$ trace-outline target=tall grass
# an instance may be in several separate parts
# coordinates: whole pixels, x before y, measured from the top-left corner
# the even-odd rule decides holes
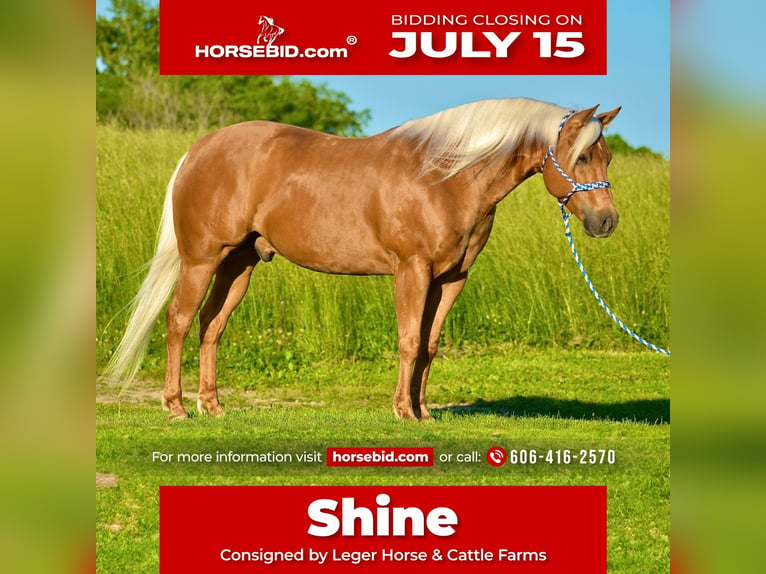
[[[632,349],[637,345],[616,327],[591,297],[569,253],[557,204],[544,189],[541,178],[535,177],[517,189],[499,205],[493,235],[471,272],[468,284],[444,326],[444,346],[451,348],[508,343],[571,348]],[[219,369],[259,369],[277,376],[291,372],[305,363],[346,358],[372,359],[396,350],[396,328],[391,277],[338,277],[306,271],[278,257],[272,262],[257,266],[248,295],[232,317],[221,348]],[[100,368],[106,364],[121,336],[128,316],[124,309],[138,289],[146,271],[141,267],[152,255],[166,184],[177,161],[199,135],[166,131],[134,132],[110,126],[97,126],[97,355]],[[657,345],[669,345],[669,162],[644,155],[616,155],[609,171],[621,217],[619,226],[612,238],[601,240],[586,238],[578,221],[573,223],[575,241],[585,266],[601,295],[626,324]],[[151,374],[157,374],[164,360],[164,326],[159,318],[143,366]],[[192,331],[184,360],[190,367],[196,363],[196,336]]]

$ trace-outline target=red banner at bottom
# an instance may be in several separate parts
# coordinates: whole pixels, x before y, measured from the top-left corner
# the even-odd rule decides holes
[[[373,486],[166,486],[160,488],[160,573],[272,571],[279,572],[380,572],[444,572],[459,568],[463,572],[606,573],[606,486],[389,487]]]

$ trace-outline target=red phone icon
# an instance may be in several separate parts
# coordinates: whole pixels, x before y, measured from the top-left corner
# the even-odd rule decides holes
[[[496,467],[500,466],[504,464],[507,458],[507,453],[502,447],[496,446],[489,449],[486,454],[486,459],[489,464]]]

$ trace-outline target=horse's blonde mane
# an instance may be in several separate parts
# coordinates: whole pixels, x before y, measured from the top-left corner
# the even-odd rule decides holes
[[[546,149],[556,144],[560,121],[569,110],[556,105],[526,98],[514,98],[479,101],[444,110],[430,116],[408,121],[393,130],[392,135],[412,140],[419,149],[425,149],[424,172],[436,170],[446,179],[479,162],[497,154],[507,156],[525,144],[543,145]],[[601,124],[595,117],[580,133],[568,158],[561,158],[570,168],[581,152],[596,141],[601,133]]]

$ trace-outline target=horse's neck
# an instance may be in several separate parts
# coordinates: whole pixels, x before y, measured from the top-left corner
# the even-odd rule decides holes
[[[472,169],[473,173],[466,174],[479,195],[479,200],[482,204],[482,210],[488,211],[503,199],[515,188],[527,179],[541,171],[540,166],[547,150],[537,146],[518,149],[511,158],[505,158],[500,161],[495,161]]]

